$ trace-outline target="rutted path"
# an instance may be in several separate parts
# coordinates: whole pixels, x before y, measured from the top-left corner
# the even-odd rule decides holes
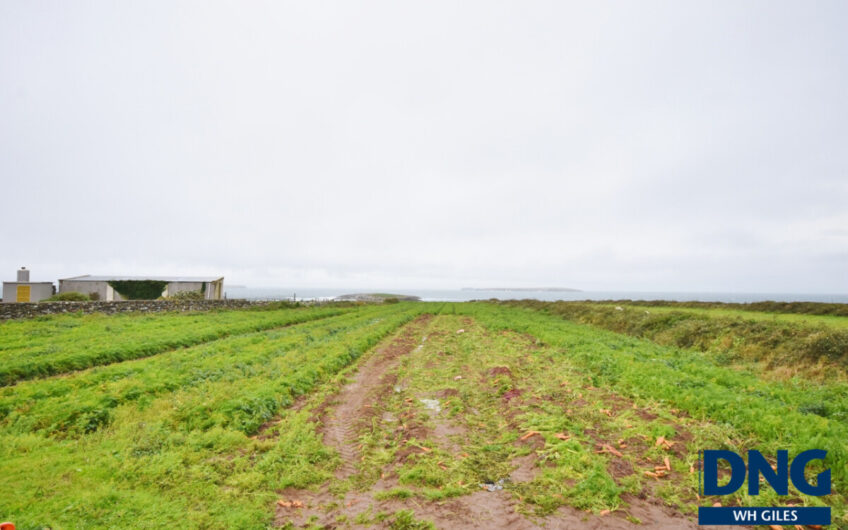
[[[510,332],[489,332],[466,317],[425,316],[407,325],[365,359],[345,386],[313,411],[325,445],[334,448],[342,458],[333,479],[315,491],[281,490],[274,523],[299,527],[379,527],[426,528],[430,522],[437,528],[508,529],[576,529],[699,528],[657,492],[670,483],[688,484],[690,470],[686,445],[693,441],[686,418],[658,417],[609,390],[595,388],[568,366],[567,360],[530,337]],[[669,458],[677,465],[648,480],[643,474]],[[664,449],[649,432],[669,432],[675,441]],[[593,494],[580,493],[585,480]],[[571,454],[579,454],[571,471]],[[624,431],[633,435],[625,441]]]
[[[403,327],[386,345],[382,345],[358,367],[352,378],[340,391],[316,408],[314,412],[320,425],[324,444],[335,449],[341,458],[341,464],[335,472],[336,480],[347,480],[356,473],[359,460],[358,432],[374,414],[374,404],[381,395],[391,391],[397,376],[391,372],[397,366],[400,357],[413,351],[433,317],[426,313]],[[275,525],[314,526],[334,527],[338,513],[324,508],[338,503],[338,497],[330,491],[330,484],[324,484],[318,491],[292,490],[281,492],[284,498],[298,499],[287,505],[277,503]],[[344,496],[342,506],[360,512],[372,498],[366,494],[350,492]]]
[[[321,419],[325,444],[336,449],[340,454],[342,463],[335,476],[339,479],[346,479],[355,473],[358,459],[357,441],[358,431],[366,419],[373,415],[373,405],[381,392],[394,383],[394,376],[388,372],[396,367],[400,356],[407,354],[415,348],[424,329],[431,319],[431,315],[423,315],[405,327],[399,335],[359,367],[351,382],[342,389],[335,400],[338,404],[335,408],[325,412]]]

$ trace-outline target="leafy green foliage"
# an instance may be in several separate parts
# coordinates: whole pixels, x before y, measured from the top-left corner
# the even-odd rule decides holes
[[[389,522],[388,527],[392,530],[435,530],[436,527],[430,522],[416,519],[414,510],[400,510],[394,514],[393,518]]]
[[[772,319],[744,318],[718,310],[714,313],[710,310],[691,311],[685,310],[646,310],[638,306],[620,306],[583,302],[546,302],[525,300],[505,303],[514,306],[528,307],[577,322],[605,328],[616,332],[649,339],[661,344],[724,354],[725,358],[767,362],[770,366],[795,366],[799,363],[823,362],[838,364],[842,370],[848,367],[848,328],[823,325],[806,324]]]
[[[290,316],[324,315],[283,328],[235,334],[219,340],[50,379],[24,382],[0,390],[0,472],[17,486],[0,491],[4,514],[23,526],[75,527],[80,526],[264,527],[268,524],[277,488],[302,485],[325,475],[312,464],[331,457],[311,428],[309,415],[287,409],[300,397],[334,376],[394,330],[427,308],[423,305],[403,304],[392,306],[364,306],[343,312],[333,308],[283,310]],[[281,414],[298,420],[275,439],[266,441],[256,435]],[[256,320],[274,316],[275,311],[246,311],[240,313]],[[217,313],[192,315],[200,321]],[[129,320],[142,320],[150,317],[131,315]],[[118,316],[109,316],[106,322],[122,321]]]
[[[606,300],[595,302],[601,304],[618,306],[631,305],[646,307],[668,307],[680,309],[688,308],[703,309],[727,309],[752,312],[805,315],[827,315],[848,317],[848,304],[840,303],[798,302],[784,302],[768,301],[745,303],[708,302],[693,301],[643,300]]]
[[[848,447],[843,443],[848,437],[848,389],[843,382],[817,384],[801,380],[765,381],[752,372],[735,370],[699,352],[661,345],[586,326],[582,326],[542,312],[516,308],[459,304],[456,310],[466,312],[495,329],[512,329],[535,336],[545,343],[557,347],[592,378],[596,385],[609,386],[627,395],[653,399],[676,407],[696,417],[724,423],[758,440],[757,449],[773,454],[779,449],[788,449],[791,455],[812,448],[826,449],[828,453],[826,465],[833,470],[833,491],[838,492],[848,491]],[[827,419],[817,414],[821,409],[810,409],[810,403],[827,403]]]
[[[152,355],[166,351],[211,341],[230,335],[278,327],[339,314],[347,309],[326,306],[313,308],[291,309],[275,309],[257,312],[236,310],[201,313],[160,313],[140,315],[60,315],[4,322],[0,328],[0,386],[31,378],[47,376]]]
[[[168,284],[166,281],[150,280],[116,280],[107,282],[110,286],[124,298],[128,300],[155,300],[161,296]]]
[[[196,291],[180,291],[175,293],[168,296],[167,299],[171,300],[182,301],[200,301],[205,299],[204,291],[198,290]],[[205,282],[203,285],[205,286]]]
[[[77,292],[66,292],[54,295],[46,299],[42,300],[43,302],[66,301],[90,301],[91,297],[83,293]]]
[[[792,454],[812,447],[827,449],[835,493],[820,499],[793,493],[792,502],[833,507],[836,526],[848,523],[845,494],[848,474],[848,389],[841,381],[765,380],[760,372],[727,365],[721,354],[744,360],[742,353],[700,346],[723,339],[699,339],[714,327],[671,310],[640,323],[647,338],[668,335],[671,346],[580,324],[535,309],[484,303],[454,304],[402,303],[301,308],[279,307],[193,314],[69,315],[0,324],[0,366],[14,359],[61,364],[69,351],[96,356],[122,350],[115,360],[85,361],[83,370],[43,380],[20,381],[0,390],[0,472],[15,487],[0,491],[0,507],[22,527],[110,527],[143,526],[263,528],[271,524],[278,491],[329,484],[334,493],[369,487],[388,469],[397,480],[379,497],[411,510],[362,511],[352,522],[428,529],[427,514],[416,506],[480,492],[479,483],[500,481],[521,509],[541,516],[568,505],[597,513],[626,508],[627,499],[646,491],[683,512],[696,505],[697,475],[689,473],[699,448],[759,449],[768,455],[785,448]],[[358,472],[343,482],[332,478],[340,457],[323,440],[316,421],[363,354],[424,311],[441,314],[419,332],[422,342],[400,358],[359,432]],[[780,325],[763,335],[775,348],[797,337]],[[177,345],[139,355],[138,345],[160,335]],[[773,505],[786,501],[767,491],[756,500],[739,494],[733,503]],[[669,457],[673,479],[657,480],[644,476]],[[532,457],[530,478],[515,478],[517,460]],[[659,437],[677,441],[672,452],[654,444]],[[612,443],[625,454],[614,458],[601,444]],[[632,475],[617,473],[613,463],[632,467]],[[841,346],[827,341],[816,347],[825,352]],[[439,413],[420,398],[439,399]],[[820,341],[809,333],[803,340]]]

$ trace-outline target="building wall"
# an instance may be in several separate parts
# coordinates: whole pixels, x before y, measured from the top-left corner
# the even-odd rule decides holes
[[[223,291],[223,281],[221,280],[212,282],[172,282],[167,285],[167,296],[171,296],[176,293],[186,291],[201,291],[205,283],[204,299],[209,300],[217,300],[222,299]]]
[[[114,288],[106,282],[103,283],[106,283],[107,301],[126,301],[127,299],[123,297],[124,296],[114,290]]]
[[[30,286],[30,298],[29,302],[38,302],[52,296],[53,286],[51,282],[4,282],[2,293],[4,303],[15,303],[17,300],[17,287],[20,285],[26,285]]]
[[[84,294],[97,293],[100,301],[121,301],[126,300],[105,281],[82,281],[70,279],[72,280],[60,280],[59,293],[72,292],[79,292]],[[219,280],[214,282],[171,282],[167,284],[165,291],[166,297],[182,291],[199,291],[203,288],[203,284],[206,283],[205,299],[210,300],[218,300],[223,298],[223,280]]]
[[[167,285],[166,292],[166,297],[173,295],[179,292],[190,291],[201,291],[204,282],[172,282]]]
[[[222,299],[223,295],[223,280],[218,280],[213,282],[207,282],[206,284],[205,299],[210,300],[218,300]]]
[[[104,281],[88,281],[66,280],[60,280],[59,293],[76,292],[87,294],[96,293],[101,301],[112,301],[118,299],[113,296],[118,294]]]

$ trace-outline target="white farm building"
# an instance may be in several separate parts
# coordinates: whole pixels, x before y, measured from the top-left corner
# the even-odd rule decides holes
[[[52,282],[30,282],[30,271],[23,266],[17,273],[17,278],[15,282],[3,282],[2,291],[2,299],[3,303],[19,303],[38,302],[47,298],[53,295],[54,288]]]
[[[183,291],[201,291],[206,300],[215,300],[223,298],[223,277],[189,277],[167,276],[102,276],[84,275],[59,280],[59,293],[76,292],[95,296],[91,298],[106,301],[118,301],[130,299],[154,299],[160,296],[167,297]],[[133,285],[147,287],[150,295],[139,298],[125,295]],[[150,287],[154,287],[155,293],[150,291]],[[124,295],[120,292],[124,288]],[[158,292],[161,287],[162,291]]]

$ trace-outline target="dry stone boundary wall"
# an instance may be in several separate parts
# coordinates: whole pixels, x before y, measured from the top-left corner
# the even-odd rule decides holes
[[[264,305],[271,302],[234,299],[228,300],[206,300],[186,301],[162,300],[140,301],[122,301],[58,302],[18,303],[0,304],[0,320],[30,318],[44,315],[81,312],[86,313],[101,313],[110,314],[130,312],[203,311],[214,309],[239,309]]]

